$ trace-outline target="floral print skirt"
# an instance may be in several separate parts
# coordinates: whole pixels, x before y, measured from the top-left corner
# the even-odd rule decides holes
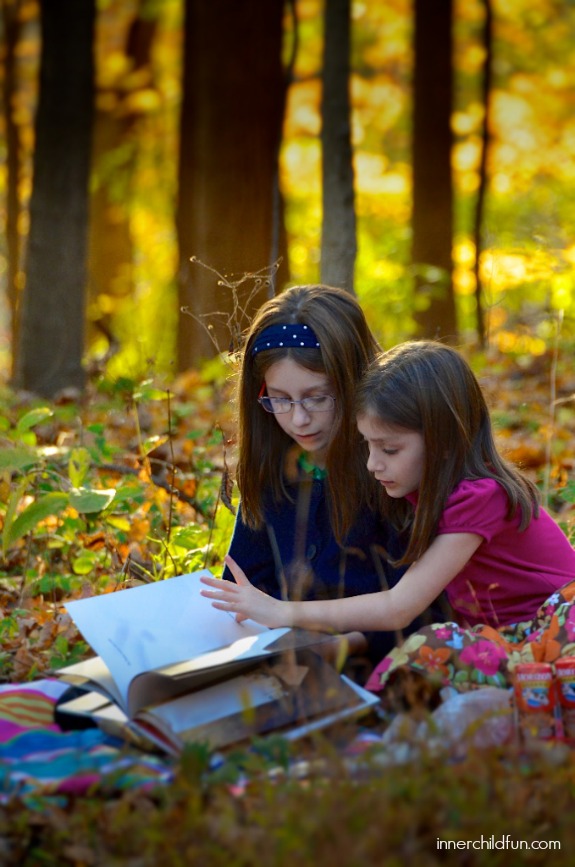
[[[366,684],[369,691],[380,692],[401,675],[413,673],[433,682],[437,686],[452,686],[461,692],[484,686],[508,687],[512,685],[513,670],[518,664],[530,662],[553,662],[561,656],[575,656],[575,581],[571,581],[550,596],[539,609],[532,620],[496,628],[485,625],[464,628],[452,622],[432,624],[414,633],[404,642],[395,648],[375,667]]]

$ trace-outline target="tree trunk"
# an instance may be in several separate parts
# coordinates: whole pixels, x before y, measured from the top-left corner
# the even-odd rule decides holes
[[[452,107],[453,78],[452,59],[452,0],[415,0],[414,77],[412,260],[415,278],[415,314],[419,335],[432,338],[456,339],[457,327],[452,275],[453,192],[451,165],[452,137],[450,122]]]
[[[354,291],[354,269],[357,249],[350,116],[349,76],[350,38],[350,0],[327,0],[325,8],[325,24],[322,103],[322,201],[323,207],[321,253],[321,279],[323,283]]]
[[[18,276],[21,268],[21,246],[18,225],[20,213],[19,189],[21,168],[21,146],[18,127],[14,119],[14,107],[17,88],[16,74],[16,53],[21,35],[20,4],[3,0],[2,6],[4,26],[4,54],[3,105],[6,141],[6,238],[7,256],[6,285],[8,304],[11,320],[12,352],[12,374],[14,373],[20,326],[20,292]]]
[[[43,0],[41,7],[41,34],[42,40],[39,99],[35,127],[34,175],[30,207],[30,225],[26,261],[26,284],[23,296],[20,344],[15,380],[16,386],[50,397],[65,387],[83,388],[84,383],[83,356],[88,206],[88,196],[93,104],[93,42],[95,15],[95,0]]]
[[[478,341],[483,349],[486,344],[486,334],[482,287],[480,271],[480,261],[483,248],[482,228],[485,200],[488,184],[488,176],[487,165],[490,141],[491,97],[492,64],[493,50],[493,13],[491,0],[484,0],[485,12],[485,18],[483,30],[483,45],[485,53],[482,93],[484,111],[482,135],[482,147],[479,171],[479,183],[476,204],[473,234],[475,246],[475,257],[474,270],[476,282],[475,292]]]
[[[181,124],[177,222],[180,261],[179,280],[179,305],[191,314],[180,313],[178,331],[178,369],[187,369],[203,359],[236,343],[238,332],[246,327],[254,310],[267,298],[270,290],[265,280],[242,279],[244,274],[268,270],[278,232],[273,231],[274,196],[284,111],[286,83],[281,63],[283,0],[209,0],[186,0],[183,98]],[[278,275],[280,283],[288,277],[285,255]],[[189,263],[193,256],[207,267]]]

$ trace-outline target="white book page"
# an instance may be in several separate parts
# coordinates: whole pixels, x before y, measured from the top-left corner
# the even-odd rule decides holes
[[[232,644],[240,639],[241,657],[252,643],[261,651],[288,630],[271,630],[252,621],[237,622],[229,613],[213,608],[211,601],[200,595],[202,587],[199,576],[211,574],[205,570],[137,587],[70,602],[65,606],[82,635],[102,660],[114,679],[122,704],[126,709],[129,683],[135,676],[147,671],[191,659]],[[65,669],[69,673],[84,675],[84,662]],[[94,665],[85,675],[94,677]]]
[[[93,683],[102,688],[104,694],[115,701],[122,706],[124,706],[124,701],[112,676],[108,668],[101,657],[97,656],[81,662],[72,664],[58,671],[58,675],[63,675],[65,679],[73,683],[80,681],[79,685],[85,687],[87,684],[80,682],[88,679],[90,688]]]
[[[177,734],[248,710],[281,698],[284,693],[283,685],[276,676],[259,673],[252,673],[235,677],[223,682],[207,687],[196,693],[190,693],[149,709],[144,709],[141,715],[143,719],[161,720],[168,729]]]

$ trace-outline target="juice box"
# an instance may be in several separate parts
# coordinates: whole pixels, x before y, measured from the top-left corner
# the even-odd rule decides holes
[[[543,740],[552,739],[556,734],[555,719],[557,704],[553,667],[547,663],[526,663],[517,665],[514,672],[514,691],[519,731],[524,741]]]
[[[563,723],[564,735],[567,740],[575,741],[575,656],[559,658],[555,663],[557,697],[561,712]]]

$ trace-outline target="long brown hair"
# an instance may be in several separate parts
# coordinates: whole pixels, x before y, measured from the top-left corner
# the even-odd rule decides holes
[[[422,433],[425,449],[424,466],[408,548],[401,563],[413,562],[425,552],[433,540],[448,497],[458,483],[465,479],[493,478],[506,490],[509,503],[507,517],[511,518],[520,512],[520,530],[525,529],[533,516],[538,514],[539,494],[536,486],[515,467],[504,460],[498,452],[494,440],[489,411],[479,383],[470,367],[459,352],[450,347],[435,341],[415,341],[402,344],[380,355],[368,370],[358,389],[356,408],[359,415],[368,415],[378,421]],[[384,513],[398,526],[405,526],[412,511],[406,500],[392,498],[385,494],[383,500]]]
[[[354,296],[343,290],[323,285],[306,285],[289,288],[264,304],[257,313],[245,339],[238,385],[239,430],[239,450],[237,471],[244,521],[256,529],[262,526],[265,496],[270,494],[277,504],[286,497],[283,470],[287,450],[293,443],[271,414],[266,413],[256,401],[267,369],[281,359],[290,358],[308,370],[325,373],[336,397],[333,433],[326,456],[327,488],[332,521],[337,538],[343,538],[359,509],[376,501],[373,486],[362,471],[362,457],[354,412],[356,388],[363,373],[379,351],[379,347]],[[314,330],[320,348],[276,348],[253,353],[254,342],[262,331],[272,325],[304,323]]]

